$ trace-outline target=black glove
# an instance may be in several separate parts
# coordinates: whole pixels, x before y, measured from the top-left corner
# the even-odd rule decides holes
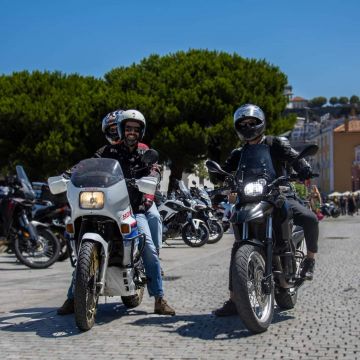
[[[298,173],[298,178],[300,181],[304,181],[311,178],[312,176],[312,172],[310,168],[305,168]]]

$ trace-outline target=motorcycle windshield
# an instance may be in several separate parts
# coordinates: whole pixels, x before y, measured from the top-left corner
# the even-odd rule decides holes
[[[18,179],[21,183],[23,193],[26,199],[28,199],[32,200],[36,198],[36,195],[28,178],[23,167],[21,165],[17,165],[16,168],[17,175]]]
[[[243,152],[239,164],[238,169],[237,176],[243,179],[245,183],[248,182],[254,181],[260,178],[263,178],[269,182],[274,181],[276,174],[271,157],[270,152],[269,146],[264,144],[255,144],[253,145],[248,145],[243,148]]]
[[[191,194],[189,189],[185,186],[184,182],[182,180],[178,182],[179,186],[179,189],[183,194],[186,198],[190,199],[191,198]]]
[[[124,180],[124,176],[120,165],[118,161],[114,159],[104,158],[92,158],[83,160],[76,165],[72,170],[71,181],[75,187],[99,187],[106,188],[111,186],[122,180]]]

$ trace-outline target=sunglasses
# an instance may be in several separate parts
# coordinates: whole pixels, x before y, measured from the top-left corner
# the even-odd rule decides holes
[[[131,132],[140,133],[140,127],[134,126],[136,127],[130,126],[125,126],[125,131],[127,132]]]
[[[257,125],[257,121],[256,120],[250,121],[252,120],[248,121],[250,120],[246,120],[242,122],[240,122],[238,126],[242,128],[248,127],[252,127]]]

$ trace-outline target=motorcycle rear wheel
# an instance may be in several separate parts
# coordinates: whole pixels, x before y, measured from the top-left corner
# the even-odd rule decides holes
[[[210,225],[209,233],[210,233],[208,242],[206,243],[211,244],[212,244],[216,243],[222,239],[224,231],[222,226],[219,222],[215,220],[211,220]]]
[[[100,272],[100,265],[99,250],[97,244],[88,240],[83,240],[77,264],[74,297],[74,306],[75,320],[76,324],[81,331],[86,331],[92,328],[95,322],[97,306],[99,296],[96,286]]]
[[[182,231],[182,238],[185,243],[186,244],[191,247],[200,247],[204,245],[208,242],[209,236],[209,231],[205,224],[204,223],[200,223],[198,228],[194,231],[192,227],[191,223],[188,222],[183,226]]]
[[[261,283],[265,273],[265,260],[263,255],[257,247],[248,244],[244,244],[238,249],[233,259],[231,272],[233,289],[234,299],[239,316],[247,328],[254,333],[260,333],[266,331],[272,321],[274,309],[274,290],[272,285],[271,294],[265,294]]]
[[[31,240],[24,236],[20,236],[17,234],[14,239],[14,250],[15,254],[19,261],[30,268],[37,269],[42,269],[47,268],[56,262],[59,256],[60,246],[59,242],[55,235],[47,228],[37,228],[38,239],[36,245],[32,245]]]

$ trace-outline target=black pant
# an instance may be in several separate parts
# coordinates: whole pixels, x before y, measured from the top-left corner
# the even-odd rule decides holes
[[[301,204],[296,200],[292,198],[288,198],[287,203],[288,209],[291,211],[294,224],[302,227],[304,231],[304,235],[308,251],[315,253],[318,251],[318,241],[319,231],[318,220],[315,214],[309,209]],[[232,274],[231,276],[232,263],[235,255],[241,244],[239,241],[235,241],[232,248],[231,255],[229,277],[229,290],[232,291]]]

